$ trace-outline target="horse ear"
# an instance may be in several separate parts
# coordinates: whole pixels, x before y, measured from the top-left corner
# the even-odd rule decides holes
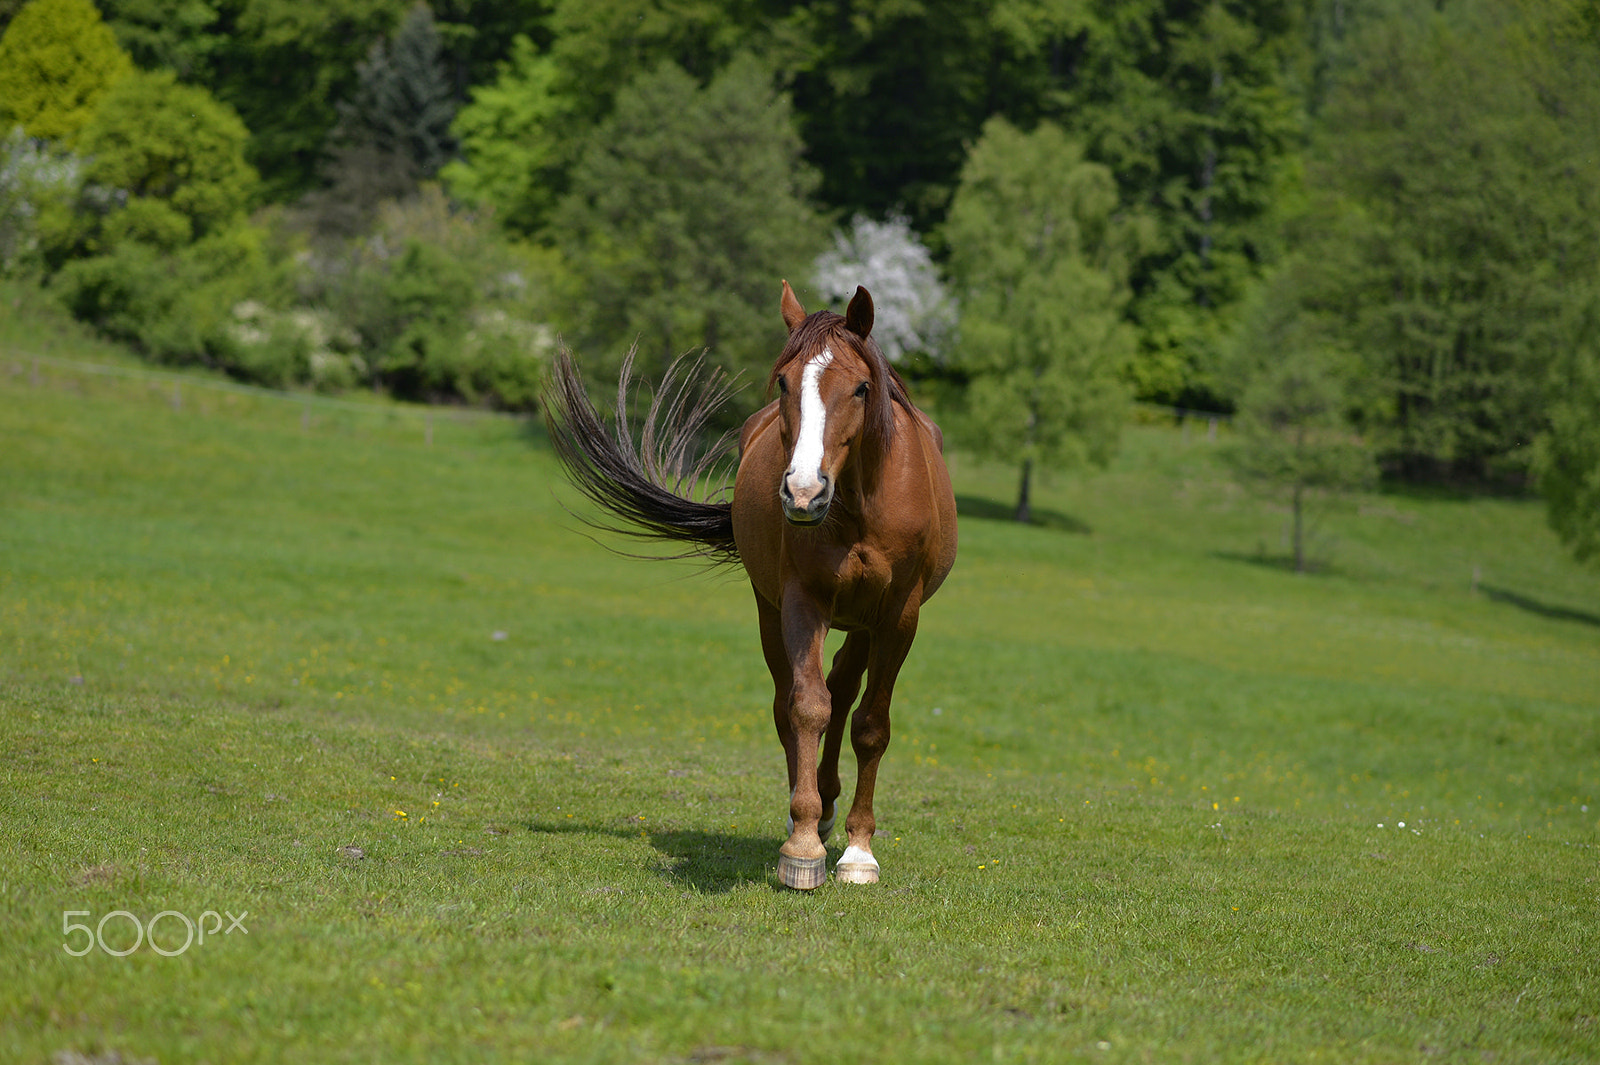
[[[782,283],[782,295],[780,303],[781,315],[790,334],[800,325],[807,316],[806,312],[794,294],[788,282],[785,279]]]
[[[859,285],[847,308],[845,319],[846,328],[863,340],[868,338],[873,327],[875,313],[872,299],[868,291]]]

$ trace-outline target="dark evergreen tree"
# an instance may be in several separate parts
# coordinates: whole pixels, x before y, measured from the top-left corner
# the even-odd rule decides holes
[[[996,5],[985,0],[924,0],[918,3],[817,0],[789,9],[770,47],[779,66],[792,72],[795,106],[809,157],[821,173],[820,197],[832,206],[877,217],[903,213],[923,232],[933,232],[945,217],[970,145],[979,138],[985,121],[997,114],[1027,129],[1050,109],[1061,45],[1082,21],[1059,14],[1060,5],[1029,0]]]
[[[763,373],[781,347],[785,332],[776,310],[780,279],[804,279],[827,234],[808,201],[816,179],[803,160],[787,99],[774,90],[771,71],[754,58],[738,57],[704,89],[676,64],[663,63],[632,81],[618,97],[614,114],[593,131],[551,228],[580,286],[578,333],[586,362],[607,372],[637,338],[645,372],[658,373],[677,355],[705,346],[722,366]]]
[[[455,152],[456,144],[450,129],[457,107],[444,61],[442,43],[429,8],[421,2],[412,8],[392,39],[374,42],[365,60],[357,67],[358,83],[352,98],[338,105],[340,119],[333,140],[340,145],[368,147],[403,170],[412,183],[430,179]]]
[[[457,145],[450,128],[456,109],[444,63],[441,41],[427,5],[415,5],[391,40],[377,40],[357,68],[358,84],[351,98],[338,104],[340,119],[329,138],[325,187],[307,196],[306,203],[314,231],[324,236],[348,237],[368,226],[380,201],[411,196],[422,182],[431,179],[454,153]]]
[[[252,133],[250,158],[262,175],[272,199],[286,202],[318,184],[325,161],[327,137],[338,118],[336,102],[350,97],[357,87],[356,69],[375,39],[392,32],[407,11],[406,0],[218,0],[218,19],[206,30],[217,42],[204,78],[218,98],[233,106]]]

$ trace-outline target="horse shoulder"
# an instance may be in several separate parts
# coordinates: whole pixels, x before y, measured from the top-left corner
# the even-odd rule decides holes
[[[934,480],[948,480],[948,475],[944,472],[944,436],[936,423],[918,408],[903,409],[904,417],[898,427],[898,434],[908,435],[915,439],[914,458],[910,461],[906,472],[914,476],[925,473]]]
[[[918,422],[932,439],[938,452],[943,455],[945,443],[942,431],[935,422],[918,408],[914,412]]]

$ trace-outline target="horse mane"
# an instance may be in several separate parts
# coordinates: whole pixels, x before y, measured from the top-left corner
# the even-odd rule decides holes
[[[809,315],[792,331],[767,380],[766,394],[770,396],[780,374],[796,361],[810,356],[825,347],[837,351],[842,344],[868,366],[870,385],[863,440],[881,454],[893,440],[895,433],[893,405],[898,404],[915,418],[916,412],[903,379],[889,362],[876,342],[869,337],[862,338],[847,328],[845,316],[827,310],[820,310]]]

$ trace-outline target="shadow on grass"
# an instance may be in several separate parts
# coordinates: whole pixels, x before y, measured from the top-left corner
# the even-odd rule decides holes
[[[624,828],[571,821],[563,823],[530,821],[523,823],[530,832],[548,834],[597,834],[636,841],[642,835],[667,861],[659,873],[671,882],[709,894],[721,894],[746,884],[777,884],[774,875],[780,841],[768,835],[756,836],[722,832]]]
[[[1015,506],[973,496],[956,495],[958,517],[1011,522],[1015,522]],[[1052,529],[1082,535],[1092,534],[1092,528],[1079,518],[1057,511],[1033,506],[1031,526]]]
[[[1221,560],[1241,563],[1291,574],[1296,573],[1293,555],[1282,555],[1225,551],[1211,551],[1209,556]],[[1307,559],[1306,568],[1301,575],[1325,575],[1334,571],[1328,563],[1314,559]]]
[[[1543,617],[1558,620],[1575,622],[1600,628],[1600,616],[1581,610],[1547,604],[1512,591],[1480,583],[1478,589],[1486,598],[1498,603],[1504,603]]]

